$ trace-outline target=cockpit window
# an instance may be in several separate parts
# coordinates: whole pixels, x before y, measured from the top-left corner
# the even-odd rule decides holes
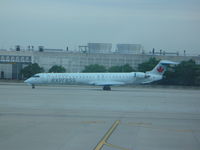
[[[35,78],[39,78],[41,76],[37,75],[35,75],[31,77]]]

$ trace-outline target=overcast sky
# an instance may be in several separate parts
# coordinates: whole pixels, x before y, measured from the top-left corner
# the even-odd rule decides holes
[[[143,45],[145,50],[150,51],[153,47],[157,50],[161,49],[171,51],[180,51],[187,50],[188,53],[200,53],[200,0],[0,0],[0,48],[8,48],[13,47],[18,44],[24,46],[33,45],[37,46],[42,45],[49,48],[64,48],[68,45],[70,49],[74,49],[78,47],[78,45],[85,45],[89,42],[100,42],[113,43],[113,47],[118,43],[139,43]]]

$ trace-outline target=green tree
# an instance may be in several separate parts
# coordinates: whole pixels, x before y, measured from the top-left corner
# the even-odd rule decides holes
[[[106,66],[95,64],[91,65],[85,66],[84,70],[81,72],[105,72],[108,70],[104,67]]]
[[[200,65],[197,65],[196,70],[195,82],[195,86],[196,85],[200,86]]]
[[[28,78],[35,74],[39,73],[44,72],[44,69],[41,67],[36,63],[32,64],[30,64],[22,69],[21,71],[21,75],[22,74],[24,78]]]
[[[151,58],[146,62],[142,63],[138,65],[138,71],[143,72],[150,71],[151,70],[158,64],[159,60],[158,60],[154,57],[152,58]]]
[[[108,72],[132,72],[135,70],[128,64],[124,64],[126,65],[118,66],[113,66],[108,69]]]
[[[194,60],[191,60],[187,61],[183,61],[178,65],[175,67],[174,68],[174,72],[171,72],[167,71],[165,75],[165,77],[161,82],[161,84],[180,85],[189,85],[187,86],[196,85],[200,85],[200,65],[197,65]]]
[[[131,72],[136,71],[128,64],[126,64],[122,66],[122,72]]]
[[[121,66],[113,66],[109,68],[108,71],[109,72],[122,72],[122,70]]]
[[[58,73],[62,73],[66,72],[66,69],[62,66],[55,65],[51,67],[48,72],[49,72],[52,73],[50,72]]]

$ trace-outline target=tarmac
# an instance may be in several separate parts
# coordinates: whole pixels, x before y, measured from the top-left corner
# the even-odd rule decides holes
[[[5,150],[200,150],[200,93],[199,89],[170,88],[168,87],[157,88],[149,87],[112,87],[112,91],[102,91],[102,87],[82,86],[37,86],[34,90],[29,86],[22,83],[0,84],[0,149]]]

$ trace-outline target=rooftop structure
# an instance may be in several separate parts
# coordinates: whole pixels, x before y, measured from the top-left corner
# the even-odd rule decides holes
[[[88,43],[88,52],[91,53],[110,53],[112,48],[112,44],[110,43]]]
[[[141,53],[142,49],[142,45],[140,44],[117,44],[117,47],[116,52],[122,54],[137,54]]]

